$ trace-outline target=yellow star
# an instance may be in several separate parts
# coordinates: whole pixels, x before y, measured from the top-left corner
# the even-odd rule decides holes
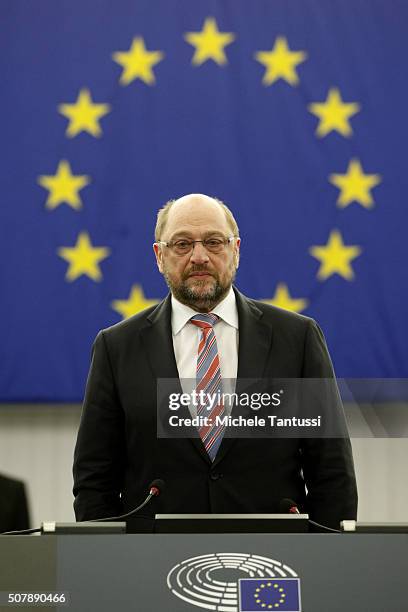
[[[98,104],[93,102],[91,95],[88,89],[81,89],[74,104],[63,103],[58,106],[58,111],[70,120],[66,132],[67,137],[73,137],[83,131],[87,132],[93,136],[98,137],[102,135],[102,130],[99,124],[99,120],[105,115],[109,113],[111,108],[109,104],[102,103]]]
[[[347,137],[352,135],[352,129],[348,120],[361,109],[359,103],[347,103],[343,102],[340,92],[337,88],[330,88],[326,101],[321,103],[313,103],[309,104],[308,108],[310,112],[318,117],[320,121],[316,131],[317,136],[321,137],[325,136],[332,131],[337,131],[342,135]]]
[[[85,175],[73,175],[68,161],[62,160],[59,164],[55,175],[42,175],[38,177],[38,183],[50,192],[46,201],[46,207],[50,209],[55,209],[59,204],[66,203],[78,211],[82,206],[82,202],[78,192],[84,187],[90,183],[90,177]]]
[[[136,284],[137,285],[133,285],[128,300],[114,300],[111,305],[113,309],[123,316],[123,320],[149,307],[158,303],[158,300],[150,299],[145,298],[142,287]]]
[[[291,85],[298,85],[299,79],[296,70],[296,66],[307,59],[307,54],[302,51],[291,51],[288,46],[286,37],[277,37],[274,46],[271,51],[260,51],[255,54],[255,59],[266,67],[266,70],[262,81],[264,85],[270,85],[279,79],[284,79]]]
[[[78,237],[75,247],[62,247],[58,249],[58,255],[64,259],[70,264],[66,274],[66,279],[71,282],[84,274],[95,281],[101,281],[102,275],[98,263],[110,255],[110,249],[105,247],[93,247],[90,240],[88,232],[81,232]]]
[[[135,37],[128,52],[123,52],[119,51],[112,54],[113,60],[124,68],[120,78],[120,84],[127,85],[138,78],[149,85],[155,84],[155,76],[152,68],[164,58],[164,53],[157,51],[148,51],[145,47],[144,39],[140,37]]]
[[[346,246],[343,242],[341,234],[338,230],[333,230],[330,235],[326,246],[312,246],[309,250],[310,254],[321,262],[317,276],[319,280],[324,280],[336,273],[347,280],[351,280],[355,277],[351,264],[352,260],[360,255],[363,250],[357,245]]]
[[[223,65],[227,64],[227,59],[225,53],[224,47],[233,42],[236,37],[233,33],[227,32],[219,32],[216,20],[209,16],[205,21],[202,31],[198,32],[187,32],[184,36],[186,41],[195,47],[195,51],[192,60],[192,65],[201,65],[207,60],[211,59],[219,65]]]
[[[374,203],[370,190],[381,182],[381,175],[377,174],[364,174],[360,161],[356,159],[352,159],[349,164],[346,174],[331,174],[329,178],[330,182],[341,190],[341,192],[337,200],[337,204],[343,208],[347,206],[354,201],[366,208],[372,207]]]
[[[263,300],[264,302],[275,306],[284,309],[299,313],[303,311],[308,305],[308,300],[300,298],[296,299],[292,298],[290,295],[287,285],[283,283],[279,283],[277,286],[274,297],[269,300]]]

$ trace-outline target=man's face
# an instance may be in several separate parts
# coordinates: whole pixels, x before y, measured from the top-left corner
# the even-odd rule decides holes
[[[158,266],[175,298],[194,309],[203,312],[208,312],[218,304],[227,294],[235,277],[236,270],[238,266],[240,238],[232,240],[220,253],[209,253],[201,243],[195,243],[194,248],[191,252],[184,255],[177,255],[172,249],[162,245],[154,245],[155,252]],[[224,212],[218,204],[209,197],[198,196],[186,196],[177,201],[170,210],[161,241],[170,242],[181,239],[188,240],[202,240],[210,238],[217,238],[226,239],[232,235],[232,231],[227,222]]]

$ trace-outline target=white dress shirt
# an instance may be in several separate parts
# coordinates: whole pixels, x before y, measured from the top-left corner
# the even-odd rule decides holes
[[[196,379],[196,367],[199,343],[202,331],[196,326],[189,322],[190,318],[200,313],[181,303],[173,296],[171,297],[172,311],[171,321],[173,344],[177,367],[182,386],[184,392],[191,392],[191,381]],[[238,351],[239,333],[238,314],[234,292],[232,286],[227,295],[211,312],[217,315],[220,319],[214,326],[214,332],[216,337],[220,364],[221,378],[232,380],[234,388],[237,375],[238,361]],[[230,385],[223,384],[223,392],[231,392]],[[189,379],[190,384],[183,384],[183,379]]]

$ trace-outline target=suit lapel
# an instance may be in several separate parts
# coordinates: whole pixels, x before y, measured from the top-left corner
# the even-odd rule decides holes
[[[171,379],[175,381],[174,387],[172,384],[172,392],[181,394],[183,392],[179,379],[179,375],[175,358],[172,336],[171,319],[171,295],[169,294],[147,318],[149,324],[141,331],[142,341],[146,351],[150,364],[157,379]],[[203,444],[199,437],[192,437],[188,439],[207,463],[212,464]],[[178,412],[181,417],[188,418],[191,416],[187,407],[181,406]],[[197,435],[197,431],[192,428],[192,435]]]
[[[271,349],[272,339],[272,329],[262,321],[263,312],[251,301],[244,296],[239,292],[235,290],[239,321],[239,342],[238,365],[238,372],[237,377],[238,381],[247,378],[258,379],[264,375],[268,357]]]
[[[150,363],[157,378],[178,378],[178,372],[173,347],[171,325],[171,298],[170,293],[147,318],[148,325],[141,330],[142,340]]]
[[[263,313],[254,303],[243,295],[234,286],[239,323],[239,339],[238,366],[236,390],[237,393],[243,392],[246,386],[245,379],[260,379],[264,375],[268,357],[271,349],[272,341],[272,329],[262,321]],[[213,465],[218,464],[225,456],[235,443],[237,439],[231,438],[224,438],[221,444]]]

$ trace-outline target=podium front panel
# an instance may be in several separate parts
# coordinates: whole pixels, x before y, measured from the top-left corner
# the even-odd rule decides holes
[[[68,604],[56,606],[18,606],[25,610],[57,610],[69,612],[111,612],[116,609],[125,612],[197,612],[205,610],[224,612],[254,612],[258,610],[278,610],[282,612],[362,612],[407,612],[408,556],[408,535],[337,534],[204,534],[198,535],[142,534],[138,535],[72,536],[0,536],[0,574],[1,610],[9,611],[15,608],[5,604],[4,597],[7,592],[50,591],[69,594]]]

